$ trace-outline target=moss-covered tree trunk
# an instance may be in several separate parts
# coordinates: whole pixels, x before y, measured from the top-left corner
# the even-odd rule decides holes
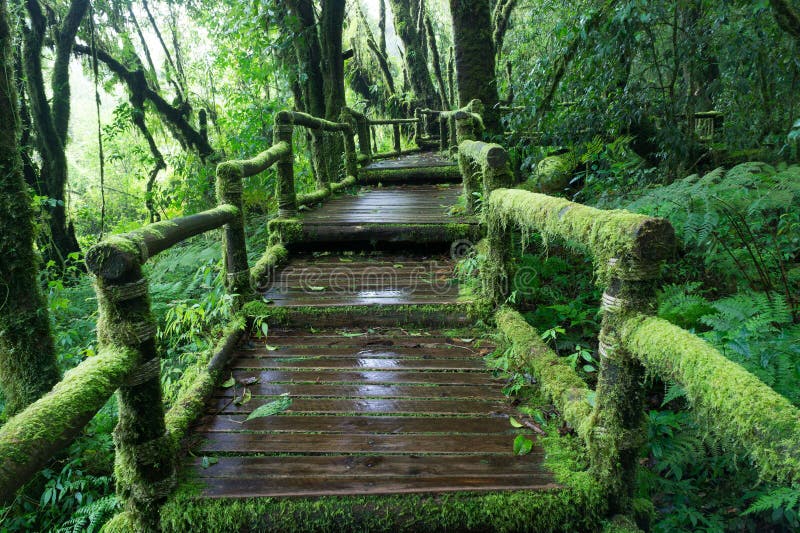
[[[27,0],[26,5],[30,24],[25,30],[25,48],[23,62],[38,147],[42,162],[38,194],[54,199],[49,215],[50,240],[47,250],[48,259],[63,263],[69,254],[80,251],[72,224],[68,220],[65,206],[67,175],[67,161],[65,151],[70,112],[69,62],[77,31],[89,7],[89,0],[73,0],[61,25],[57,30],[51,85],[53,97],[49,103],[45,89],[42,60],[42,54],[47,28],[47,20],[37,0]]]
[[[12,44],[6,0],[0,0],[0,68],[5,75],[0,75],[0,137],[0,363],[0,381],[6,400],[5,416],[17,412],[52,388],[59,379],[46,302],[38,285],[38,261],[33,247],[34,235],[31,199],[23,174],[18,141],[20,123],[16,89],[14,85]]]
[[[405,47],[405,61],[410,83],[416,99],[419,106],[429,108],[437,107],[438,100],[428,67],[427,45],[424,29],[416,24],[416,16],[419,12],[421,0],[390,0],[390,4],[394,18],[395,30],[402,40]]]
[[[499,121],[495,108],[498,101],[497,85],[495,75],[495,52],[489,0],[450,0],[455,54],[455,66],[459,107],[465,107],[472,99],[478,99],[483,103],[485,110],[484,123],[488,133],[499,132]]]

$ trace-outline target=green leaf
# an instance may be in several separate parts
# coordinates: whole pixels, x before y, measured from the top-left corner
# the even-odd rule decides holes
[[[346,337],[359,337],[364,335],[364,333],[358,332],[340,332],[340,335]]]
[[[265,349],[269,351],[275,351],[279,348],[277,347],[272,345],[266,344],[265,345]]]
[[[261,325],[261,330],[264,336],[267,337],[268,337],[268,335],[269,327],[267,322],[262,322]]]
[[[404,265],[402,264],[395,264],[392,266],[396,269],[400,269],[404,268]]]
[[[520,456],[528,454],[532,449],[533,441],[523,435],[518,435],[515,439],[513,444],[513,448],[514,454]]]
[[[263,405],[254,410],[247,418],[245,421],[246,422],[252,419],[271,416],[278,414],[288,409],[292,405],[292,400],[287,393],[283,393],[280,398],[276,400]]]
[[[340,257],[338,258],[340,262],[352,262],[353,260],[349,258]]]
[[[326,289],[324,286],[308,286],[309,290],[318,292],[323,291]]]
[[[232,376],[221,384],[221,387],[225,388],[229,388],[234,386],[236,382],[235,378],[231,375]]]
[[[520,428],[522,427],[524,426],[513,417],[509,416],[509,421],[512,427],[516,428]]]
[[[244,405],[250,402],[252,398],[252,395],[250,390],[249,389],[245,389],[245,390],[241,396],[234,399],[234,404],[237,405]]]
[[[218,463],[219,459],[216,457],[212,457],[204,456],[201,460],[201,465],[203,469],[206,469],[213,465]]]
[[[470,343],[474,341],[474,338],[460,338],[459,341],[466,343]]]

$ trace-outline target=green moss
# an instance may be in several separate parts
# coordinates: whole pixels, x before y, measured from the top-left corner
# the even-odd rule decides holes
[[[244,316],[265,318],[270,325],[313,324],[314,320],[327,317],[355,321],[360,318],[393,320],[396,324],[413,325],[427,325],[433,323],[446,323],[461,320],[472,322],[487,319],[492,306],[488,301],[482,299],[448,304],[410,305],[390,305],[376,306],[372,305],[330,306],[318,307],[312,306],[280,307],[257,301],[249,302],[241,309]]]
[[[65,374],[62,380],[47,394],[13,417],[0,428],[0,498],[8,498],[58,451],[68,445],[106,402],[139,361],[139,352],[116,346],[101,347],[99,354],[89,358]]]
[[[490,194],[488,215],[504,225],[512,225],[521,229],[525,241],[532,232],[539,232],[546,238],[562,238],[569,244],[581,246],[589,250],[594,259],[601,282],[606,282],[613,270],[615,275],[624,276],[626,269],[635,269],[639,263],[646,263],[665,258],[674,247],[674,232],[667,221],[622,210],[600,210],[563,199],[516,189],[499,189]],[[608,262],[612,257],[620,260],[616,267],[610,267]]]
[[[136,530],[134,519],[132,517],[129,513],[123,511],[123,512],[118,513],[105,524],[101,529],[101,533],[130,533]]]
[[[588,441],[592,428],[592,407],[589,402],[590,390],[582,379],[542,341],[538,332],[524,320],[519,313],[507,307],[502,307],[496,312],[495,317],[498,331],[506,337],[511,345],[514,358],[514,368],[532,374],[537,380],[542,391],[553,404],[558,408],[566,422],[576,430],[581,437]]]
[[[269,240],[269,245],[272,246],[276,244],[288,244],[301,241],[303,233],[302,222],[295,218],[279,218],[268,221],[268,230],[270,235]]]
[[[207,351],[199,356],[194,364],[184,371],[177,385],[179,390],[176,400],[165,416],[165,424],[175,452],[177,453],[180,440],[186,436],[189,426],[205,411],[206,402],[211,395],[220,378],[220,370],[210,367],[209,363],[215,355],[221,352],[233,339],[238,340],[245,330],[245,320],[241,317],[236,317],[224,331],[221,339],[213,349]]]
[[[275,244],[267,248],[262,256],[254,266],[250,270],[251,282],[253,287],[258,287],[264,284],[275,269],[285,263],[288,259],[289,253],[285,246],[281,244]]]
[[[312,192],[298,195],[296,201],[298,206],[302,205],[306,206],[316,204],[321,202],[330,197],[332,192],[330,188],[321,188]]]
[[[335,193],[344,190],[348,189],[356,185],[357,181],[356,177],[351,175],[347,177],[339,182],[334,182],[330,184],[331,191]]]
[[[451,166],[445,166],[425,168],[395,169],[390,168],[380,169],[361,168],[358,178],[359,183],[366,184],[391,183],[401,183],[414,180],[437,181],[459,181],[462,177],[458,166],[454,164]]]
[[[533,192],[537,192],[547,194],[561,194],[568,187],[574,171],[579,164],[576,158],[572,152],[563,154],[546,157],[539,162],[533,174],[520,188]]]
[[[683,387],[694,411],[710,430],[721,437],[723,442],[732,442],[746,449],[764,478],[783,483],[800,483],[800,411],[784,398],[743,368],[725,357],[702,339],[664,320],[652,317],[636,316],[627,320],[621,327],[621,343],[651,372],[665,380],[673,380]]]

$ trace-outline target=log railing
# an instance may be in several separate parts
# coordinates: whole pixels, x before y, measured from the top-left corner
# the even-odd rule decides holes
[[[245,318],[235,315],[218,348],[206,355],[191,384],[182,390],[170,411],[165,414],[161,389],[161,358],[155,339],[157,324],[150,306],[149,289],[142,267],[150,258],[184,240],[223,227],[224,283],[237,311],[254,293],[252,289],[274,266],[286,260],[288,252],[281,243],[272,243],[252,270],[248,265],[242,202],[243,180],[277,165],[276,197],[281,214],[295,213],[298,205],[319,202],[335,191],[354,185],[358,171],[354,140],[355,122],[349,114],[342,114],[348,122],[334,123],[301,113],[282,111],[275,116],[274,145],[251,159],[230,161],[218,164],[216,180],[218,206],[198,214],[150,224],[129,233],[109,237],[86,252],[86,264],[94,278],[98,304],[98,355],[87,359],[68,372],[51,391],[0,427],[0,503],[8,503],[19,489],[56,454],[76,438],[114,392],[118,391],[119,422],[114,432],[116,489],[123,501],[127,517],[138,531],[158,530],[158,508],[175,485],[175,461],[178,444],[191,422],[200,414],[232,350],[245,330]],[[339,132],[343,135],[346,178],[307,195],[295,195],[294,185],[292,131],[296,125],[319,131]]]
[[[644,370],[682,385],[696,416],[724,441],[744,448],[765,479],[790,484],[800,482],[800,411],[785,398],[698,337],[653,315],[661,265],[671,256],[675,242],[674,231],[668,221],[620,210],[600,210],[558,198],[516,189],[499,188],[490,192],[484,206],[488,243],[482,268],[483,290],[499,308],[495,316],[498,328],[509,340],[518,365],[531,373],[570,425],[584,438],[590,453],[591,469],[606,489],[612,512],[630,511],[634,488],[639,449],[644,441]],[[594,258],[596,279],[605,287],[601,303],[603,314],[599,339],[600,365],[596,390],[591,392],[580,377],[541,340],[537,332],[515,311],[506,305],[514,272],[510,260],[511,232],[520,232],[525,243],[533,232],[541,234],[547,239],[557,238]],[[500,153],[492,155],[493,146],[462,140],[458,153],[485,164],[479,170],[485,182],[491,181],[490,157],[502,161]]]

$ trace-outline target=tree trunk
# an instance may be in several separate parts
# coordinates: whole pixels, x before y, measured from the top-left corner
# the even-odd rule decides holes
[[[405,61],[411,87],[420,106],[430,108],[435,108],[437,104],[436,92],[428,68],[427,59],[427,47],[424,37],[424,31],[418,31],[416,20],[420,6],[420,0],[389,0],[394,17],[395,29],[405,46]]]
[[[452,18],[457,86],[460,108],[466,105],[473,99],[479,99],[483,104],[485,109],[484,124],[488,133],[499,133],[499,120],[495,109],[498,102],[497,86],[495,76],[495,54],[489,0],[449,0]]]
[[[42,162],[39,194],[51,198],[55,203],[50,207],[49,220],[51,239],[47,250],[47,258],[63,265],[69,254],[80,251],[72,224],[67,221],[65,201],[66,197],[67,165],[65,150],[70,111],[69,61],[78,28],[89,7],[89,0],[73,0],[62,25],[58,32],[52,78],[52,107],[48,102],[45,90],[41,58],[46,29],[46,19],[37,0],[27,0],[27,8],[30,19],[30,27],[25,33],[25,50],[23,63],[27,81],[33,120],[37,133],[37,141]]]
[[[0,381],[5,397],[5,416],[13,415],[51,389],[60,378],[57,366],[46,301],[38,285],[38,261],[33,247],[34,233],[31,200],[22,170],[22,163],[17,139],[20,132],[17,92],[14,84],[12,42],[6,0],[0,0],[0,68],[6,75],[0,77],[0,124],[4,125],[0,130],[0,258],[0,372]]]

